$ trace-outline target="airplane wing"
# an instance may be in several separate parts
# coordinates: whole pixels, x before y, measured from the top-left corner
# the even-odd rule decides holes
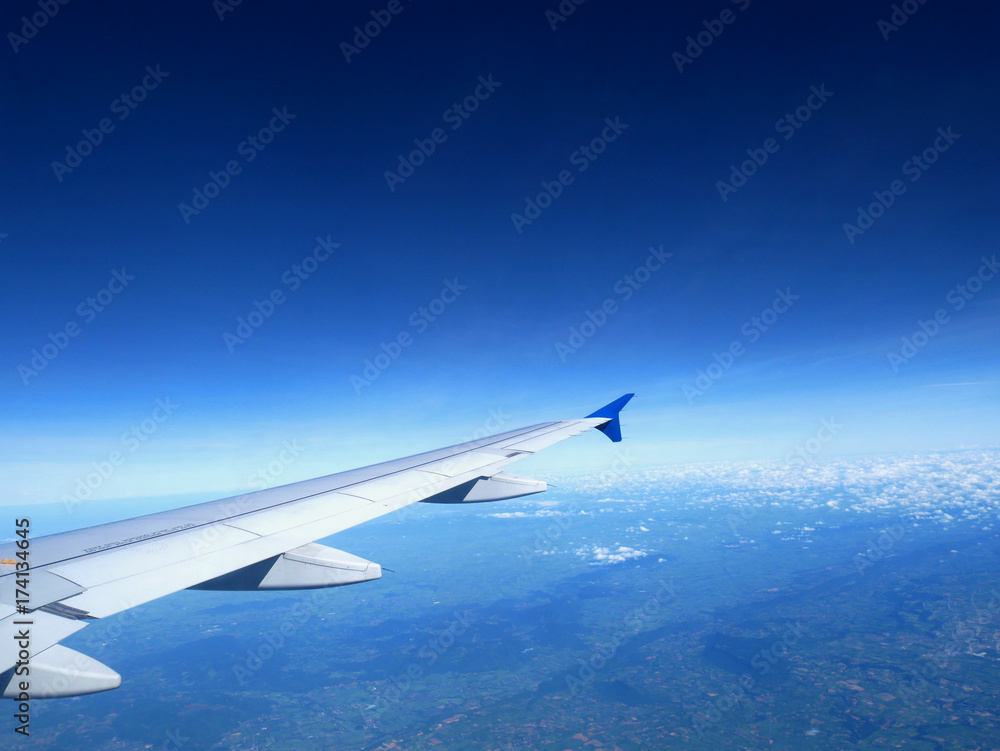
[[[183,589],[246,590],[310,589],[345,585],[381,578],[380,565],[313,542],[416,502],[457,503],[498,501],[544,491],[547,483],[504,473],[503,467],[590,428],[597,428],[614,441],[621,441],[619,413],[633,395],[629,393],[582,419],[542,423],[414,456],[256,492],[73,531],[33,538],[29,526],[19,530],[15,542],[0,545],[0,683],[3,697],[18,700],[75,696],[118,688],[122,677],[95,659],[58,644],[93,621]]]

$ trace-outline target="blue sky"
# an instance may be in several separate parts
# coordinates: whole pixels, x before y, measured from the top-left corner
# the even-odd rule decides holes
[[[995,10],[967,2],[902,5],[915,12],[894,18],[891,3],[849,3],[838,9],[722,0],[675,7],[587,2],[560,18],[556,1],[500,4],[306,3],[291,8],[244,2],[219,16],[220,3],[64,5],[50,18],[38,3],[19,0],[4,9],[2,242],[0,449],[8,506],[56,501],[115,450],[124,457],[93,498],[228,492],[254,485],[262,467],[281,465],[267,480],[280,483],[450,444],[479,432],[582,415],[630,390],[638,395],[625,414],[625,434],[636,465],[747,458],[781,460],[820,434],[820,455],[936,450],[998,445],[997,155]],[[533,461],[536,467],[591,468],[614,457],[597,435],[578,438]]]

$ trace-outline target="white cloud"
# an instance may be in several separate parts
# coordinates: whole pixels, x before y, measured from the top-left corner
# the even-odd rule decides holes
[[[649,552],[621,545],[608,547],[596,546],[589,548],[584,547],[576,550],[576,555],[585,558],[591,557],[590,565],[610,565],[623,562],[627,560],[648,556]]]
[[[566,512],[555,511],[547,509],[540,509],[533,512],[516,511],[514,512],[504,512],[488,514],[486,516],[494,518],[507,519],[536,518],[563,516]]]

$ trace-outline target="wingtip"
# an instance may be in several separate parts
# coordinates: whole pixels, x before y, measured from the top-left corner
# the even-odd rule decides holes
[[[587,416],[589,418],[595,417],[604,418],[609,418],[608,422],[598,426],[598,430],[604,433],[608,438],[614,442],[619,442],[622,440],[619,415],[623,407],[634,397],[634,393],[628,393],[606,405]]]
[[[635,393],[628,393],[597,410],[586,417],[608,417],[613,418],[617,417],[623,407],[634,397]]]

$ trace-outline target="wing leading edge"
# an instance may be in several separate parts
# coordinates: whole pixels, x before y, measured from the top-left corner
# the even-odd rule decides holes
[[[247,494],[31,540],[28,576],[15,571],[16,565],[0,564],[0,690],[6,699],[49,698],[81,695],[119,687],[121,676],[92,658],[58,644],[90,622],[186,588],[227,590],[302,589],[341,586],[380,578],[381,566],[314,541],[417,502],[466,503],[497,501],[545,491],[547,484],[501,471],[505,466],[593,427],[615,441],[621,441],[619,413],[633,395],[628,393],[584,418],[539,424],[405,458]],[[0,544],[0,561],[17,561],[17,543]]]

